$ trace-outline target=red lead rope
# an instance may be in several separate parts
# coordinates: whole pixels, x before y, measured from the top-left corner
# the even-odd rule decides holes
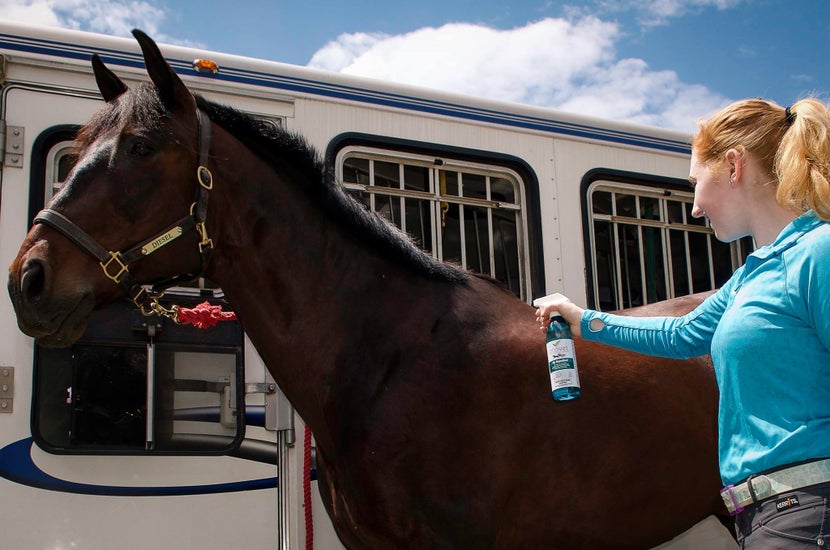
[[[236,320],[236,316],[234,312],[226,312],[218,305],[212,305],[206,301],[193,308],[187,308],[179,307],[178,310],[177,320],[182,324],[191,324],[198,328],[203,329],[213,327],[220,321]]]
[[[306,541],[305,550],[313,550],[314,538],[311,492],[311,479],[312,459],[311,455],[312,433],[309,427],[305,425],[304,440],[304,456],[303,479],[303,497],[304,501]]]

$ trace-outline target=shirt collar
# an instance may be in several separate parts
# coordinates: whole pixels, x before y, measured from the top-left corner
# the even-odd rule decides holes
[[[784,227],[773,243],[760,247],[749,256],[755,257],[759,260],[764,260],[777,255],[794,245],[801,236],[824,223],[812,210],[808,211],[796,218]]]

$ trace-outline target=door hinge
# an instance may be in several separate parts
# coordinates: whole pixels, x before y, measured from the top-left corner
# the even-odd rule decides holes
[[[13,413],[14,382],[14,367],[4,366],[0,366],[0,413]]]
[[[23,168],[24,152],[24,140],[25,134],[24,127],[20,126],[7,126],[5,120],[0,120],[0,165],[19,168]]]

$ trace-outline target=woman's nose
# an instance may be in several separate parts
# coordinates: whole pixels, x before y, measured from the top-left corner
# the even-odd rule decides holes
[[[700,218],[704,216],[705,216],[705,211],[699,207],[697,203],[695,202],[694,202],[692,207],[691,214],[694,218]]]

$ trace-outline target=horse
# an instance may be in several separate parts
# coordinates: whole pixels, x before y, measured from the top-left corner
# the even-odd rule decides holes
[[[44,346],[69,346],[81,336],[91,311],[125,297],[147,312],[170,313],[158,300],[158,289],[200,275],[216,282],[281,389],[316,436],[319,491],[339,538],[347,548],[648,548],[674,537],[710,514],[722,514],[716,447],[717,389],[711,364],[705,357],[683,361],[651,358],[576,339],[576,349],[583,386],[583,397],[563,404],[551,400],[543,338],[530,307],[495,281],[429,257],[400,231],[349,197],[301,135],[277,128],[266,128],[251,117],[191,93],[147,35],[135,29],[150,80],[129,88],[95,55],[91,66],[105,104],[77,134],[78,158],[61,191],[37,217],[10,268],[8,287],[21,330]],[[660,309],[680,314],[692,306],[687,302]]]

